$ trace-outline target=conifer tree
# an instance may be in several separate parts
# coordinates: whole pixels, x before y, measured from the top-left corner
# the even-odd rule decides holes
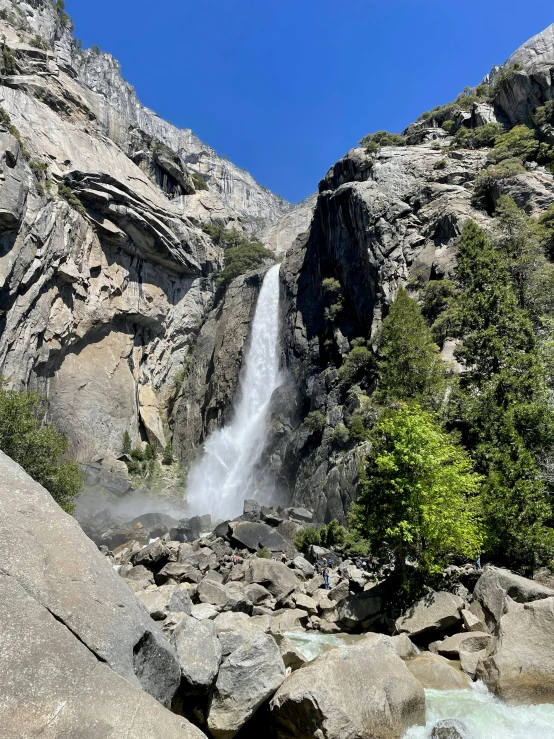
[[[488,550],[491,556],[510,566],[532,571],[536,556],[543,560],[552,555],[553,533],[551,528],[552,510],[546,485],[540,473],[539,456],[554,443],[554,417],[548,401],[548,391],[544,379],[544,367],[529,314],[518,300],[518,280],[511,271],[511,256],[506,250],[496,246],[474,222],[468,222],[464,228],[459,248],[456,273],[459,289],[458,314],[462,344],[456,354],[467,365],[448,410],[452,424],[461,431],[463,442],[471,452],[478,470],[486,476],[483,500],[485,520],[488,530]]]
[[[388,315],[384,321],[378,340],[379,397],[383,400],[405,400],[416,399],[424,406],[434,408],[439,406],[444,396],[445,368],[440,356],[438,348],[415,300],[411,299],[404,288],[400,288],[396,299]]]

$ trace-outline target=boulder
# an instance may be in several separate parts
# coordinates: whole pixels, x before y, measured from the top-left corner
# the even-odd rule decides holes
[[[445,690],[451,690],[466,689],[471,687],[471,683],[468,676],[453,666],[449,660],[439,655],[429,652],[422,652],[412,659],[406,661],[406,666],[412,674],[426,689]]]
[[[324,559],[326,563],[330,559],[333,567],[340,565],[340,557],[330,550],[316,545],[310,545],[306,553],[306,557],[310,562],[314,564],[318,561],[321,563]]]
[[[410,659],[418,654],[419,652],[407,635],[404,633],[391,637],[391,640],[397,652],[402,659]]]
[[[487,624],[491,630],[495,629],[506,609],[508,604],[507,597],[518,603],[525,603],[547,598],[554,596],[554,590],[526,578],[516,575],[508,570],[487,566],[477,583],[474,592],[474,596],[483,608]]]
[[[126,579],[126,580],[133,581],[147,582],[149,584],[154,584],[154,577],[151,571],[141,565],[135,566],[131,566],[123,572],[123,567],[120,571],[120,575]]]
[[[383,603],[383,595],[382,588],[375,586],[373,589],[347,597],[338,603],[338,617],[340,622],[347,628],[354,628],[365,622],[370,622],[375,620],[380,616]]]
[[[503,700],[519,703],[554,703],[554,596],[525,603],[508,603],[507,610],[501,617],[497,627],[497,634],[488,647],[487,656],[478,664],[476,677],[483,680],[489,689]]]
[[[410,607],[408,611],[396,621],[395,628],[398,633],[407,633],[412,639],[421,640],[429,642],[435,637],[456,629],[461,622],[460,610],[464,605],[462,598],[445,591],[430,593]]]
[[[482,619],[468,608],[464,608],[461,612],[462,619],[465,627],[467,631],[474,631],[483,632],[487,629],[484,617],[484,615]]]
[[[271,593],[261,585],[254,583],[245,587],[245,594],[253,605],[257,605],[270,603],[273,599]]]
[[[275,614],[272,618],[272,631],[286,633],[284,632],[303,630],[307,623],[310,615],[304,610],[298,608],[296,609],[291,609],[287,608]]]
[[[371,634],[355,645],[328,651],[289,676],[277,691],[270,704],[272,721],[281,739],[313,738],[338,739],[369,737],[377,739],[398,739],[410,726],[425,724],[425,697],[423,688],[410,673],[396,652],[389,638],[383,635]]]
[[[281,656],[284,662],[285,668],[289,668],[293,671],[307,664],[308,660],[294,645],[287,637],[282,634],[273,634],[274,638],[280,650]]]
[[[205,579],[200,582],[197,591],[198,597],[201,603],[207,603],[213,605],[222,607],[226,605],[228,601],[228,593],[224,586],[210,580]]]
[[[201,621],[206,620],[211,620],[215,619],[219,612],[219,608],[209,604],[205,603],[198,604],[192,605],[191,611],[191,615],[195,618]]]
[[[283,515],[290,520],[302,524],[307,524],[312,523],[313,519],[313,513],[305,508],[288,508],[283,511]]]
[[[276,528],[277,532],[290,544],[294,544],[298,533],[302,528],[302,526],[294,522],[295,521],[286,520],[279,523]],[[272,526],[271,521],[267,521],[268,524]]]
[[[467,739],[468,735],[468,727],[464,722],[457,719],[452,719],[442,719],[436,722],[432,727],[430,735],[431,739]]]
[[[186,695],[203,694],[207,693],[213,684],[217,676],[222,656],[222,650],[218,639],[214,622],[209,620],[200,621],[193,617],[185,615],[174,631],[175,644],[181,668],[182,682],[182,688]]]
[[[108,737],[112,739],[129,739],[134,736],[143,739],[205,739],[204,734],[185,719],[172,713],[132,682],[116,673],[80,640],[64,622],[56,618],[44,604],[13,577],[1,573],[0,581],[0,735],[8,739],[19,739],[40,736],[46,739],[88,737]],[[32,511],[32,501],[25,504],[28,514]],[[164,669],[163,658],[157,668]],[[41,533],[39,526],[34,533]]]
[[[302,593],[297,593],[293,595],[293,600],[297,608],[301,609],[305,611],[310,615],[317,615],[318,611],[318,602],[309,596]]]
[[[275,598],[278,602],[282,600],[292,593],[301,589],[301,584],[292,571],[283,563],[261,558],[253,558],[248,565],[245,578],[247,583],[255,583],[263,585]]]
[[[486,654],[486,650],[483,650],[475,652],[471,652],[459,651],[460,668],[473,680],[475,679],[478,665],[481,660],[485,658]]]
[[[264,547],[274,552],[287,552],[290,548],[290,544],[279,532],[268,525],[260,522],[241,521],[232,525],[231,544],[255,552]]]
[[[488,632],[462,632],[446,638],[440,641],[433,642],[429,646],[429,650],[434,653],[439,654],[450,659],[459,659],[459,655],[461,651],[468,652],[477,652],[486,649],[492,637]]]
[[[172,582],[175,583],[199,583],[202,579],[202,574],[199,569],[188,563],[182,564],[178,562],[168,562],[155,576],[156,585],[161,585]]]
[[[137,597],[145,606],[153,620],[158,621],[164,620],[170,612],[182,612],[190,615],[192,606],[190,596],[186,590],[176,585],[166,585],[152,590],[145,590],[136,593]]]
[[[23,588],[38,605],[46,609],[94,655],[114,671],[167,705],[172,701],[180,679],[177,657],[166,637],[150,617],[135,595],[73,518],[64,513],[45,489],[29,477],[19,465],[0,451],[0,570]],[[35,685],[34,679],[28,677],[29,685]]]
[[[263,703],[274,694],[285,678],[285,667],[280,650],[272,636],[261,632],[252,632],[246,636],[240,646],[229,654],[222,662],[217,679],[213,698],[208,717],[208,728],[215,739],[231,739]]]
[[[305,558],[301,556],[293,558],[292,564],[295,570],[299,571],[306,579],[311,578],[315,574],[315,570],[312,564]]]
[[[259,520],[261,516],[261,505],[257,501],[253,500],[245,500],[243,506],[243,516],[247,517],[253,520]]]
[[[170,550],[162,540],[158,539],[139,551],[134,553],[131,558],[132,563],[136,566],[141,565],[150,570],[157,572],[169,561],[170,555]]]

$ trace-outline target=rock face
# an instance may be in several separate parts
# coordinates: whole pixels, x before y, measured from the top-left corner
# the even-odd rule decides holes
[[[281,739],[308,739],[324,736],[328,739],[353,739],[369,736],[379,739],[399,739],[410,726],[425,723],[425,700],[422,686],[410,673],[396,652],[389,638],[378,635],[370,635],[359,644],[339,650],[331,650],[288,677],[271,701],[271,716]]]
[[[519,62],[527,71],[533,73],[543,73],[549,71],[554,64],[554,23],[542,32],[534,36],[520,47],[509,57],[504,66],[508,67]]]
[[[203,733],[183,718],[172,713],[151,697],[103,663],[54,613],[28,590],[26,584],[3,572],[0,576],[0,622],[2,634],[0,646],[0,734],[6,739],[29,739],[40,734],[47,739],[66,737],[92,736],[126,739],[131,736],[154,739],[162,735],[168,739],[202,739]]]
[[[2,255],[0,262],[0,373],[16,386],[38,388],[50,397],[52,419],[70,439],[72,456],[79,461],[103,460],[111,463],[120,454],[123,434],[129,431],[133,445],[148,441],[160,450],[166,443],[168,408],[175,395],[174,378],[181,378],[199,330],[214,301],[213,275],[221,266],[221,252],[201,230],[202,222],[233,223],[253,231],[277,219],[290,206],[254,182],[250,175],[222,159],[187,130],[180,131],[140,105],[131,86],[122,79],[119,66],[107,53],[78,52],[71,42],[71,27],[48,0],[0,0],[0,30],[16,60],[17,74],[1,78],[1,107],[8,113],[35,165],[47,168],[37,179],[22,155],[18,141],[0,125],[0,163],[5,177],[0,195]],[[212,422],[217,422],[236,384],[237,365],[221,360],[223,377],[213,376],[212,388],[220,386]],[[250,304],[242,312],[244,324],[235,342],[240,355],[248,327]],[[32,39],[39,33],[54,51],[35,48]],[[254,282],[248,299],[255,300]]]
[[[313,216],[314,210],[317,200],[317,196],[315,193],[296,205],[283,215],[274,223],[264,229],[260,234],[261,241],[279,257],[282,257],[289,249],[300,235],[306,233],[309,229]]]
[[[460,611],[464,604],[461,598],[448,592],[441,591],[431,593],[416,603],[401,617],[396,622],[396,629],[398,633],[406,633],[413,639],[430,641],[430,637],[450,631],[452,633],[462,621]]]
[[[0,497],[3,513],[0,523],[0,568],[6,577],[13,579],[41,608],[47,611],[99,660],[135,685],[141,687],[168,706],[179,685],[179,672],[177,658],[173,648],[127,586],[71,517],[63,513],[46,490],[32,480],[17,464],[0,451]]]

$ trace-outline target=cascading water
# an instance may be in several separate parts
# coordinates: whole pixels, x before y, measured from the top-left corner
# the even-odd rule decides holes
[[[217,518],[229,518],[241,514],[244,500],[259,497],[260,492],[255,475],[256,468],[265,447],[267,432],[267,414],[272,393],[281,383],[279,368],[279,265],[275,265],[266,274],[257,303],[250,338],[250,343],[240,377],[240,389],[235,401],[234,413],[230,422],[209,437],[204,447],[204,454],[193,466],[187,479],[186,500],[191,515],[200,515],[208,513]]]

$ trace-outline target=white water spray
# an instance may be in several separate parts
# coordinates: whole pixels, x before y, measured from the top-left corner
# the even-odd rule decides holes
[[[234,414],[229,424],[213,433],[206,442],[203,455],[193,466],[187,479],[186,500],[191,515],[211,514],[213,518],[231,518],[242,513],[243,500],[259,497],[261,492],[255,478],[256,466],[263,452],[267,434],[267,415],[272,394],[281,383],[279,368],[279,265],[275,265],[266,274],[257,303],[251,331],[250,342],[240,376],[240,388],[235,400]]]

